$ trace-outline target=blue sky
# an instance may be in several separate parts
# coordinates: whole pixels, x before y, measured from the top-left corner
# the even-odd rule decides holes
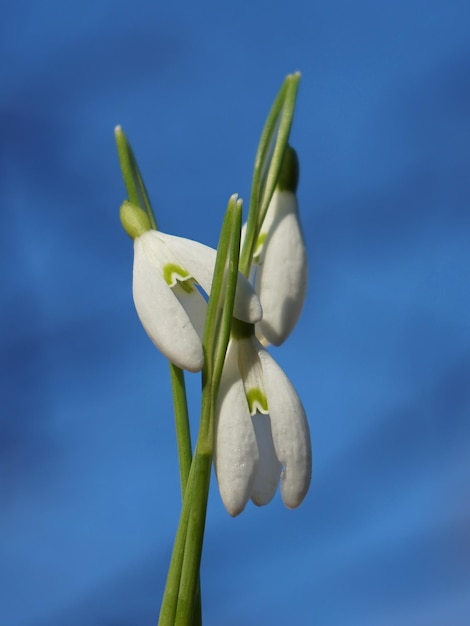
[[[135,314],[131,295],[132,245],[119,224],[118,211],[125,194],[114,146],[113,127],[120,123],[132,142],[163,231],[215,245],[228,197],[235,192],[248,199],[254,156],[260,132],[272,100],[286,74],[300,69],[302,78],[292,137],[301,165],[299,200],[310,261],[310,285],[303,316],[289,341],[273,353],[295,385],[309,414],[314,453],[313,483],[304,505],[294,512],[284,510],[278,494],[267,508],[248,507],[238,519],[229,518],[212,483],[202,575],[205,624],[223,626],[300,623],[330,626],[463,625],[468,623],[469,545],[470,290],[469,279],[470,44],[468,2],[427,0],[268,3],[255,0],[227,4],[206,0],[196,3],[35,2],[24,0],[4,9],[1,45],[1,131],[2,228],[0,232],[2,275],[1,305],[0,524],[0,622],[13,626],[155,624],[179,509],[179,491],[167,365],[146,336]],[[188,377],[194,428],[198,413],[198,376]]]

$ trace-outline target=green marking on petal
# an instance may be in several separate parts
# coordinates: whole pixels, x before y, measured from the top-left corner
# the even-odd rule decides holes
[[[254,415],[256,412],[264,414],[269,414],[267,399],[264,393],[258,388],[250,388],[246,393],[246,397],[249,405],[250,415]]]
[[[267,232],[261,232],[258,237],[256,243],[253,256],[253,262],[259,264],[263,246],[266,240],[267,236]]]
[[[164,266],[163,271],[163,276],[165,280],[170,287],[175,287],[178,282],[186,293],[191,293],[194,289],[192,282],[192,276],[185,269],[178,265],[173,263],[169,263]]]

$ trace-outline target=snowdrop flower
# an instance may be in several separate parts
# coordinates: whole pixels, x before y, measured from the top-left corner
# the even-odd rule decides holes
[[[134,240],[133,295],[136,310],[143,327],[154,344],[172,363],[184,369],[195,372],[202,368],[204,360],[202,342],[207,304],[197,285],[201,287],[206,294],[210,293],[216,255],[216,250],[195,241],[162,233],[151,229],[147,216],[142,210],[125,202],[121,208],[121,220],[125,229]],[[237,288],[234,315],[243,320],[252,321],[261,319],[262,312],[259,300],[249,282],[240,274]]]
[[[264,345],[272,344],[277,346],[283,343],[295,326],[302,310],[307,288],[307,261],[306,248],[300,224],[297,200],[295,193],[298,181],[298,163],[295,151],[288,145],[280,179],[269,206],[258,238],[253,260],[252,269],[255,289],[260,298],[263,309],[263,318],[256,326],[256,333]]]
[[[295,508],[301,504],[309,488],[312,462],[309,430],[303,406],[294,388],[283,371],[252,333],[240,339],[231,339],[227,352],[216,409],[216,435],[214,461],[221,497],[229,514],[235,516],[242,512],[249,498],[258,506],[264,505],[272,500],[280,480],[283,503],[289,508]]]

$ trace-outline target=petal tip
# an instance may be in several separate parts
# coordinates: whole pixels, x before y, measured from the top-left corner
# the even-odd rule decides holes
[[[237,504],[238,505],[228,505],[224,503],[224,505],[227,511],[232,518],[236,517],[242,513],[245,508],[246,504],[244,504],[241,506]]]
[[[302,472],[298,473],[294,471],[287,475],[287,470],[283,471],[281,478],[281,496],[285,506],[290,509],[294,509],[300,506],[304,500],[308,492],[311,481],[311,464],[307,464],[307,465]]]

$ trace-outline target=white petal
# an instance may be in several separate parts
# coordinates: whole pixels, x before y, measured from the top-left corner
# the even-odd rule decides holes
[[[234,306],[234,317],[243,321],[250,323],[255,323],[262,319],[263,315],[262,306],[259,298],[254,288],[244,275],[239,272]]]
[[[287,338],[297,322],[304,302],[307,284],[307,262],[306,249],[299,221],[296,197],[291,191],[276,191],[271,202],[262,230],[267,233],[256,275],[256,290],[260,298],[264,316],[257,326],[257,334],[265,339],[264,343],[279,345]]]
[[[197,281],[208,295],[210,294],[216,257],[216,250],[196,241],[170,235],[159,233],[160,236],[174,255]],[[253,287],[243,275],[239,272],[234,311],[234,317],[250,323],[254,323],[262,319],[262,311],[259,299]]]
[[[205,320],[207,312],[207,303],[203,296],[194,285],[191,292],[186,291],[178,282],[172,289],[173,294],[177,297],[178,301],[186,312],[198,336],[202,342],[204,332]]]
[[[272,435],[277,457],[284,468],[281,478],[281,493],[284,504],[291,509],[300,505],[306,494],[310,485],[312,466],[311,444],[308,424],[303,406],[294,388],[283,371],[265,349],[258,343],[258,352],[263,368],[265,390],[268,398],[268,403],[271,420]]]
[[[273,443],[270,418],[268,408],[268,400],[264,384],[264,378],[262,366],[257,349],[257,341],[253,338],[238,339],[238,363],[241,376],[255,433],[259,457],[251,497],[254,503],[260,506],[268,503],[273,497],[280,479],[281,466],[277,458]]]
[[[270,416],[258,413],[252,416],[252,420],[256,436],[259,454],[259,460],[251,495],[251,499],[256,505],[261,506],[270,502],[275,494],[281,473],[281,467],[274,448],[271,427]]]
[[[187,313],[172,290],[165,281],[161,272],[162,265],[159,248],[159,238],[154,236],[157,231],[149,231],[134,240],[133,296],[138,315],[148,335],[160,351],[174,364],[190,371],[199,371],[202,367],[204,358],[200,338]],[[195,289],[192,295],[194,300],[199,294]],[[197,302],[194,309],[198,309]]]
[[[214,462],[219,488],[223,503],[230,515],[235,516],[242,512],[251,495],[258,457],[258,451],[256,439],[238,367],[238,346],[236,341],[231,341],[228,349],[218,396],[216,412],[216,435],[214,455]]]
[[[267,399],[263,383],[263,372],[256,348],[254,346],[251,338],[243,338],[238,340],[238,360],[239,372],[242,379],[245,392],[250,412],[252,416],[258,412],[264,414],[268,413]]]

